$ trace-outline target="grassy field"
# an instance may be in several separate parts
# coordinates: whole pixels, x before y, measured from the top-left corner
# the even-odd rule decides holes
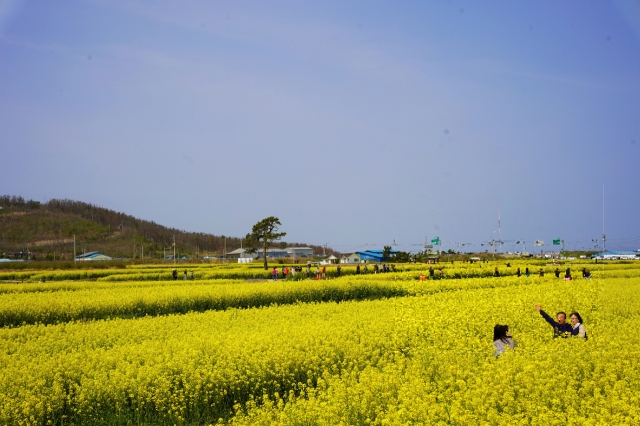
[[[143,266],[113,270],[67,271],[3,271],[4,277],[23,277],[23,284],[0,284],[0,424],[103,424],[107,425],[178,424],[294,425],[375,424],[638,424],[640,420],[640,338],[635,332],[640,324],[640,263],[562,264],[559,269],[572,268],[574,281],[554,278],[555,265],[517,261],[507,268],[505,263],[434,265],[444,273],[429,277],[429,265],[398,265],[395,273],[359,275],[349,266],[338,279],[330,268],[328,280],[245,281],[264,271],[251,265],[193,266],[196,280],[170,280],[171,267]],[[553,339],[552,329],[533,307],[538,302],[551,314],[558,310],[581,312],[590,338]],[[516,348],[497,358],[493,357],[492,330],[495,323],[508,324],[517,342]],[[514,275],[517,267],[537,272],[529,277]],[[581,268],[590,268],[594,279],[582,279]],[[492,276],[497,266],[502,276]],[[42,284],[42,273],[50,274]]]

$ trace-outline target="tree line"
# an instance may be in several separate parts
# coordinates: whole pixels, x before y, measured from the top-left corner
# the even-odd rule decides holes
[[[148,220],[139,219],[130,215],[85,202],[66,199],[52,199],[43,203],[18,196],[2,195],[0,199],[0,220],[3,230],[2,242],[3,250],[22,249],[26,244],[45,239],[61,239],[75,235],[79,239],[83,239],[91,243],[98,243],[106,251],[119,240],[129,245],[132,239],[137,239],[140,244],[148,244],[148,249],[162,252],[164,248],[171,247],[174,240],[181,253],[195,254],[197,249],[201,257],[205,253],[222,255],[225,248],[227,253],[241,246],[241,238],[197,232],[192,232],[164,226]],[[313,247],[316,253],[322,253],[322,247],[300,243],[282,243],[284,245]],[[121,256],[114,251],[113,255]],[[129,248],[125,253],[133,251]]]

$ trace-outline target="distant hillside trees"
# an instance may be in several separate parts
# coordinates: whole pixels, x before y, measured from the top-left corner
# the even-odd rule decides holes
[[[241,246],[241,238],[220,236],[199,232],[191,232],[163,226],[151,221],[139,219],[130,215],[83,202],[65,199],[53,199],[44,203],[17,196],[1,195],[0,200],[0,253],[28,251],[37,252],[39,257],[45,257],[69,259],[73,257],[73,236],[76,236],[78,250],[97,251],[116,257],[139,257],[143,252],[140,247],[144,246],[144,256],[159,258],[163,256],[165,248],[171,247],[175,235],[177,253],[192,257],[201,256],[205,254],[222,256],[224,249],[228,252]],[[322,251],[321,246],[310,245],[318,253]],[[288,243],[294,246],[309,246],[302,243]]]

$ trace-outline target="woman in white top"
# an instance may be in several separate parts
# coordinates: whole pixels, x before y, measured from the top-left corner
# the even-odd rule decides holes
[[[570,313],[570,320],[573,328],[571,334],[572,336],[576,336],[582,338],[587,339],[586,328],[583,323],[581,316],[576,312]]]
[[[506,351],[507,346],[511,349],[515,348],[515,343],[509,330],[508,325],[499,325],[499,324],[494,327],[494,337],[493,342],[495,349],[494,356],[497,357]]]

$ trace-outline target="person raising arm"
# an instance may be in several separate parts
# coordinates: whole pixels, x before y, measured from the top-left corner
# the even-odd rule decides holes
[[[557,321],[554,320],[542,309],[540,304],[534,305],[541,315],[554,329],[554,338],[559,337],[567,338],[572,334],[573,328],[570,324],[566,323],[566,313],[561,311],[556,314]]]

